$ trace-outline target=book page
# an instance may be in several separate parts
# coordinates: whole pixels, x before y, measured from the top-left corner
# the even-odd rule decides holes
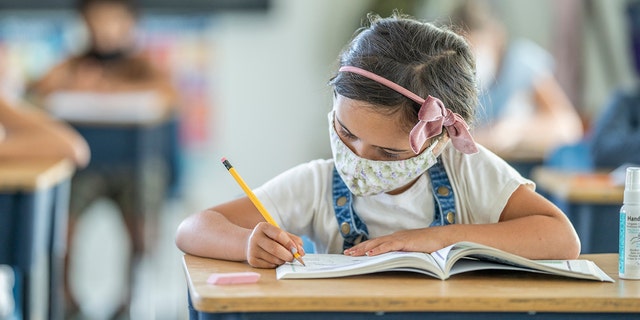
[[[291,272],[320,272],[330,270],[335,270],[343,268],[349,268],[352,266],[365,263],[368,257],[367,256],[357,257],[336,254],[334,255],[309,254],[304,257],[305,266],[302,265],[296,262],[286,263]]]
[[[611,278],[592,262],[587,260],[532,260],[490,247],[469,242],[462,242],[454,245],[448,252],[446,263],[445,274],[451,275],[467,271],[487,269],[500,269],[519,270],[533,272],[538,272],[583,279],[587,279],[614,282]]]
[[[450,254],[450,251],[454,248],[455,244],[454,244],[441,249],[432,253],[431,254],[431,255],[440,268],[440,269],[445,270],[446,268],[447,261]]]
[[[408,252],[391,252],[372,257],[366,256],[361,256],[357,257],[338,254],[308,254],[304,256],[306,267],[296,262],[285,263],[276,269],[276,274],[278,279],[311,278],[322,278],[341,277],[355,275],[397,270],[418,272],[438,277],[442,277],[442,273],[437,264],[430,255],[422,253]]]
[[[605,281],[609,281],[613,282],[613,280],[593,262],[588,260],[535,260],[536,262],[547,266],[552,268],[585,274],[590,275],[594,275],[598,276]]]

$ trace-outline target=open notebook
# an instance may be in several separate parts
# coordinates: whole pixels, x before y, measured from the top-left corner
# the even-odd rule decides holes
[[[531,260],[490,247],[470,242],[460,242],[430,254],[414,252],[393,252],[371,257],[365,256],[355,257],[338,254],[308,254],[304,256],[306,267],[296,262],[283,264],[276,269],[277,279],[294,279],[327,278],[341,277],[389,271],[406,271],[422,273],[444,280],[456,274],[478,270],[515,270],[548,274],[579,279],[613,282],[615,281],[601,270],[594,262],[587,260]]]

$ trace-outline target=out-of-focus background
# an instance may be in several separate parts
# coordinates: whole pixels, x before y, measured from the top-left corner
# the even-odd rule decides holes
[[[131,318],[136,319],[186,319],[186,280],[181,265],[181,254],[173,242],[176,226],[188,215],[239,195],[241,191],[220,163],[221,156],[229,158],[250,186],[257,187],[275,175],[301,162],[331,156],[327,137],[326,116],[332,105],[332,92],[326,83],[335,71],[337,55],[371,11],[387,16],[394,8],[422,19],[443,19],[458,1],[442,0],[406,1],[356,0],[309,0],[175,1],[141,1],[140,41],[151,53],[155,62],[169,72],[180,94],[178,110],[179,176],[158,217],[161,227],[158,245],[144,256],[134,288]],[[555,60],[555,75],[580,116],[586,136],[614,89],[633,86],[636,81],[625,0],[560,0],[514,1],[493,1],[511,37],[528,38],[550,52]],[[68,1],[32,0],[3,0],[0,4],[0,89],[6,100],[17,101],[24,98],[27,84],[40,77],[55,64],[82,47],[86,32]],[[73,249],[72,274],[73,291],[87,317],[97,319],[111,313],[128,284],[124,280],[126,252],[130,244],[113,203],[105,199],[94,203],[80,219]]]

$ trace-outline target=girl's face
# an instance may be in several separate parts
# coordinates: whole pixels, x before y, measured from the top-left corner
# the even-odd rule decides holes
[[[401,124],[400,116],[396,114],[387,115],[377,112],[366,102],[350,99],[337,94],[334,102],[335,116],[334,126],[336,131],[341,139],[354,153],[363,158],[371,160],[383,161],[404,160],[416,156],[410,147],[409,132]],[[446,144],[447,138],[440,141],[434,150],[434,154],[439,154]],[[421,152],[433,142],[428,140],[422,147]]]

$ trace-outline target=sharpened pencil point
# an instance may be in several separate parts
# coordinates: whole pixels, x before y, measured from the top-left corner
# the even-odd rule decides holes
[[[291,251],[294,256],[294,258],[304,266],[306,266],[306,265],[302,259],[302,258],[298,252],[298,251],[296,247],[292,247],[291,250]]]

